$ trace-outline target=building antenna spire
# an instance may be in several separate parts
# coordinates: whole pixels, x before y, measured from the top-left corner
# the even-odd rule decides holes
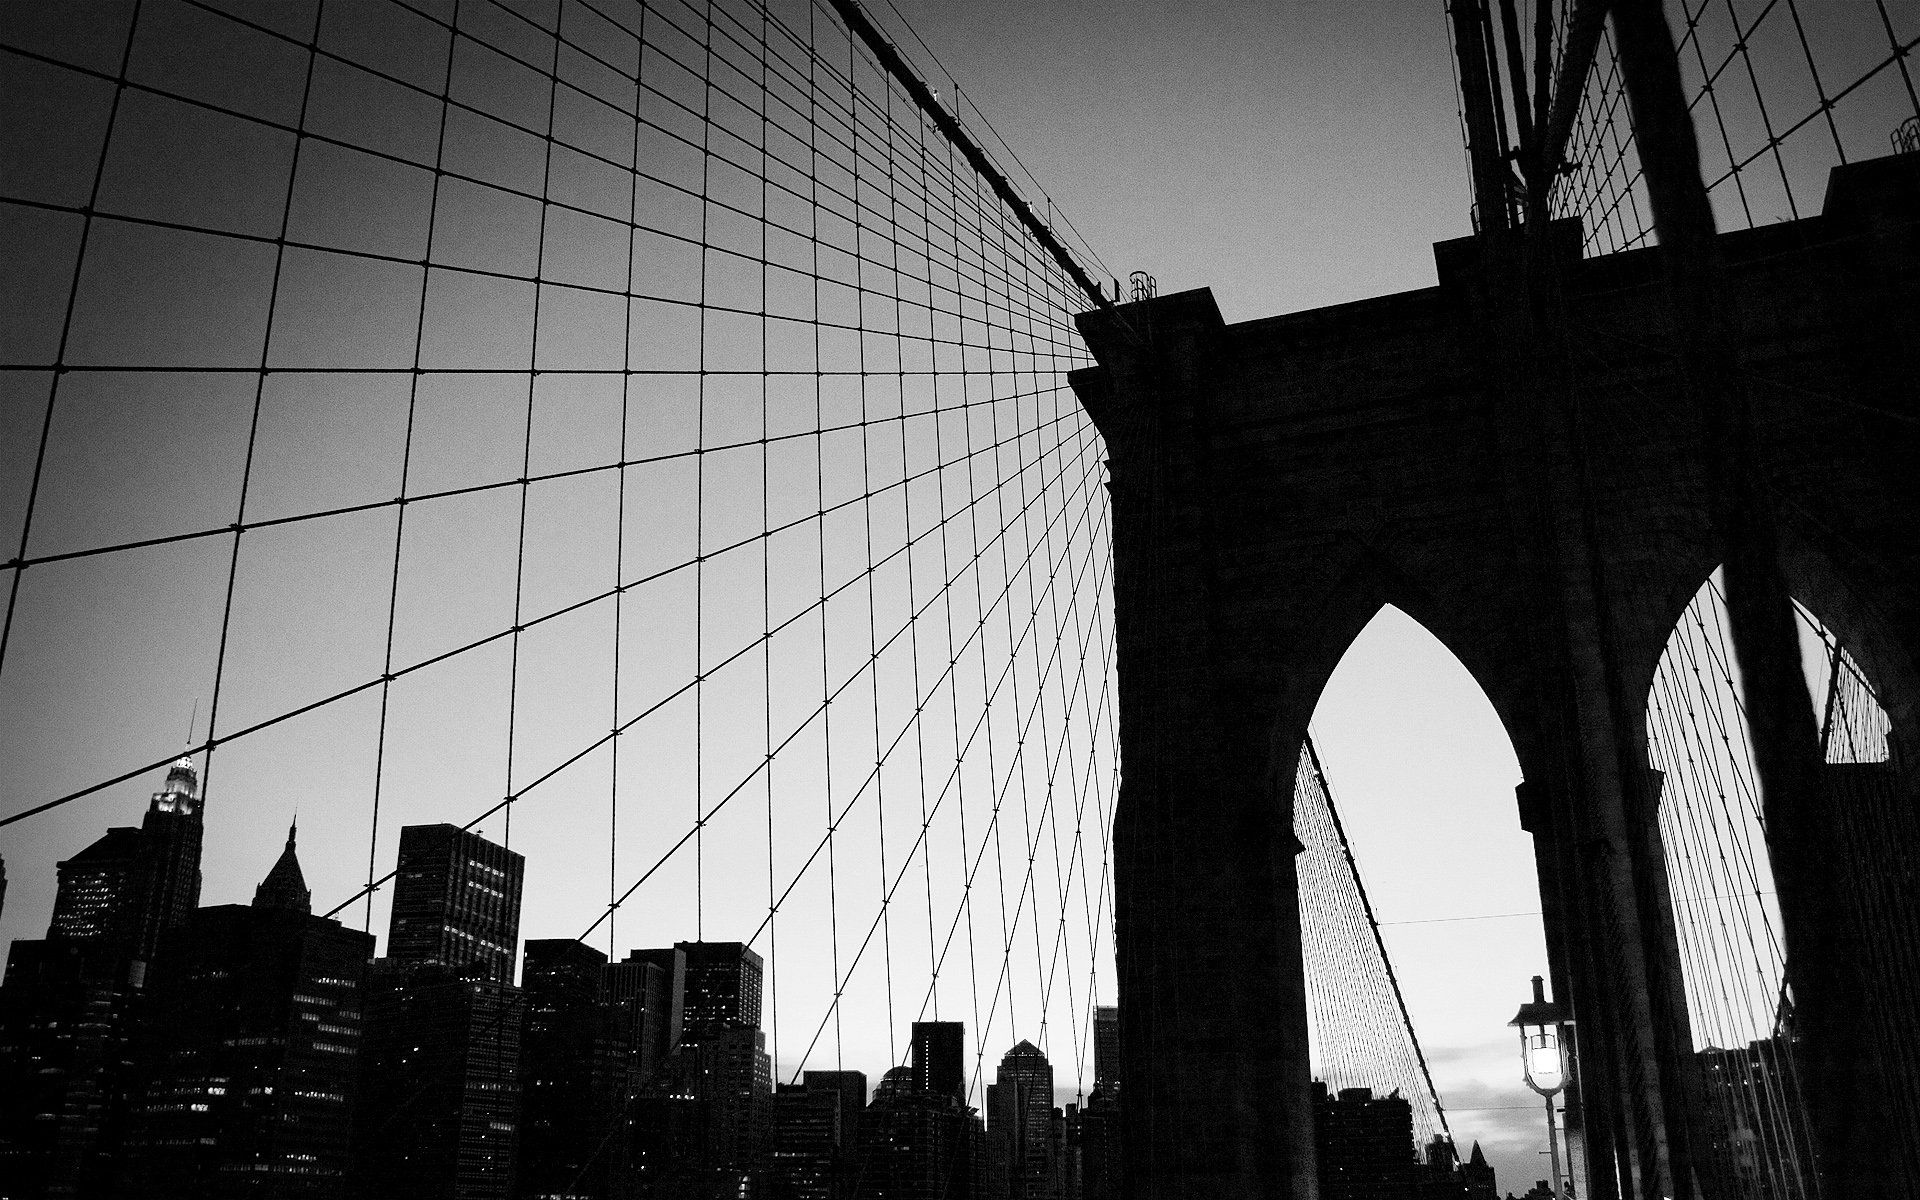
[[[186,750],[190,753],[193,747],[194,732],[197,725],[197,717],[198,697],[193,700],[186,740]]]

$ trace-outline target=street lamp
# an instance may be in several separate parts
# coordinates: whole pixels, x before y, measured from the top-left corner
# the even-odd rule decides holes
[[[1545,1000],[1542,976],[1533,976],[1533,1001],[1522,1005],[1509,1025],[1520,1028],[1524,1076],[1527,1086],[1545,1099],[1549,1142],[1552,1196],[1557,1200],[1563,1200],[1558,1143],[1555,1125],[1554,1096],[1565,1088],[1566,1072],[1563,1044],[1564,1027],[1572,1023],[1561,1004]]]

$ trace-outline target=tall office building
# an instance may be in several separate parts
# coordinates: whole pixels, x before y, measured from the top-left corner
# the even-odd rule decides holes
[[[135,996],[119,981],[120,958],[84,941],[50,938],[13,941],[0,994],[0,1175],[18,1195],[73,1194],[106,1187],[116,1140],[114,1101],[124,1085],[127,1069],[125,1029]]]
[[[1398,1095],[1375,1098],[1368,1087],[1344,1088],[1334,1097],[1323,1082],[1314,1081],[1315,1139],[1321,1200],[1396,1200],[1413,1197],[1416,1183],[1416,1165],[1410,1102]]]
[[[131,984],[137,988],[164,932],[184,922],[197,906],[201,881],[200,864],[203,823],[197,773],[190,759],[183,758],[172,764],[161,790],[152,795],[141,827],[114,827],[75,856],[57,864],[57,892],[48,937],[110,946],[127,958]]]
[[[361,1097],[355,1123],[356,1196],[415,1200],[504,1198],[512,1194],[519,1119],[519,1073],[523,1009],[521,991],[513,985],[523,857],[451,825],[404,827],[387,957],[376,963],[370,981]]]
[[[919,1090],[952,1096],[959,1105],[965,1106],[967,1089],[965,1071],[964,1027],[961,1022],[913,1022],[911,1029],[911,1062],[914,1084]]]
[[[521,1196],[606,1197],[614,1193],[615,1175],[624,1158],[612,1135],[624,1118],[628,1078],[628,1029],[606,989],[606,954],[575,940],[528,940],[522,976],[526,1018],[521,1049],[521,1138],[518,1175]]]
[[[353,1100],[357,1091],[366,969],[373,950],[373,937],[312,914],[291,831],[284,852],[257,889],[253,904],[203,908],[164,936],[148,979],[146,1009],[134,1042],[137,1077],[123,1152],[128,1193],[154,1197],[345,1197]]]
[[[854,1200],[977,1200],[985,1195],[982,1148],[984,1133],[975,1114],[948,1089],[928,1090],[916,1084],[921,1072],[912,1065],[888,1070],[861,1119],[860,1146],[853,1188]]]
[[[182,757],[171,766],[161,790],[152,795],[141,826],[141,846],[134,882],[138,899],[134,910],[132,983],[137,988],[166,931],[184,924],[197,907],[201,888],[201,855],[204,829],[202,798],[199,791],[198,774],[190,758]]]
[[[1805,1082],[1794,1061],[1795,1047],[1791,1036],[1783,1032],[1738,1048],[1709,1047],[1695,1052],[1705,1135],[1695,1152],[1711,1163],[1717,1177],[1731,1181],[1737,1194],[1756,1195],[1812,1191],[1814,1162],[1811,1121],[1799,1102]],[[1863,1134],[1897,1138],[1897,1129],[1861,1122],[1867,1128],[1852,1130],[1854,1138]],[[1783,1022],[1790,1027],[1792,1016],[1788,1011]]]
[[[628,1051],[628,1088],[630,1093],[646,1084],[661,1067],[681,1034],[686,963],[684,950],[677,948],[632,950],[623,962],[608,964],[605,977],[608,995],[623,1025]]]
[[[635,1128],[636,1159],[651,1173],[667,1162],[676,1170],[708,1171],[717,1187],[728,1177],[756,1169],[762,1152],[772,1091],[772,1066],[759,1025],[761,1009],[762,959],[742,943],[681,942],[672,947],[683,967],[680,1039],[642,1091],[647,1100]],[[663,951],[642,952],[646,961],[661,962]]]
[[[838,1106],[841,1128],[841,1144],[843,1155],[852,1155],[859,1144],[861,1119],[869,1099],[867,1077],[864,1072],[847,1070],[808,1070],[803,1073],[802,1084],[812,1091],[833,1091],[839,1098]]]
[[[486,978],[511,984],[517,950],[524,857],[450,824],[404,826],[400,840],[387,955],[393,962],[414,965],[433,963],[458,971],[477,964]]]
[[[132,915],[136,902],[135,880],[141,859],[142,833],[137,827],[113,827],[77,854],[56,864],[57,890],[47,936],[51,939],[106,945],[127,940],[135,921]]]
[[[841,1160],[842,1126],[839,1093],[833,1089],[816,1089],[798,1084],[777,1084],[770,1100],[765,1162],[769,1191],[783,1200],[833,1200]]]
[[[1120,1078],[1120,1049],[1119,1008],[1115,1006],[1099,1006],[1095,1008],[1094,1033],[1095,1087],[1112,1098],[1117,1098]]]
[[[1058,1148],[1054,1140],[1052,1067],[1043,1052],[1024,1039],[1003,1055],[994,1084],[989,1085],[987,1096],[987,1131],[991,1190],[1011,1200],[1058,1200]]]
[[[63,1194],[108,1187],[122,1127],[128,1065],[128,1036],[143,996],[145,977],[163,933],[183,922],[198,904],[203,811],[196,770],[187,757],[173,763],[138,828],[116,827],[58,866],[58,889],[46,940],[14,942],[5,983],[0,985],[0,1175],[28,1194],[40,1186]]]
[[[742,1028],[759,1029],[761,1015],[763,959],[744,944],[733,942],[681,942],[674,947],[685,956],[685,976],[681,1038],[695,1041],[713,1032]]]
[[[1079,1168],[1082,1200],[1117,1200],[1121,1191],[1121,1140],[1119,1106],[1118,1101],[1097,1085],[1079,1114]]]

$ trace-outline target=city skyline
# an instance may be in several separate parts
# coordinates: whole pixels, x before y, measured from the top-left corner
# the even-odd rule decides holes
[[[478,922],[440,933],[490,943],[497,970],[528,943],[583,938],[648,1013],[681,944],[739,942],[762,962],[764,1054],[775,1081],[856,1068],[877,1084],[908,1063],[916,1021],[961,1019],[971,1104],[980,1111],[1004,1048],[1029,1042],[1051,1062],[1055,1104],[1092,1092],[1102,1010],[1116,1002],[1110,833],[1118,784],[1107,446],[1067,382],[1094,362],[1073,321],[1092,301],[937,126],[823,5],[657,4],[611,20],[590,1],[281,5],[232,16],[225,0],[154,1],[63,26],[58,5],[4,17],[13,161],[0,181],[21,281],[0,375],[0,530],[18,538],[0,676],[2,819],[73,797],[5,828],[0,942],[37,939],[66,861],[105,878],[164,871],[128,835],[186,747],[195,813],[205,804],[202,908],[246,904],[297,831],[312,909],[387,944],[404,882],[402,828],[468,825],[525,863],[513,933]],[[1230,322],[1388,296],[1436,283],[1435,245],[1473,232],[1445,6],[1212,3],[1200,8],[913,4],[870,14],[1105,291],[1141,268],[1164,295],[1210,286]],[[1342,651],[1310,721],[1441,1099],[1506,1180],[1528,1180],[1544,1136],[1504,1017],[1547,961],[1533,839],[1521,829],[1513,739],[1457,650],[1388,605]],[[1810,216],[1829,161],[1802,137],[1776,158],[1781,186],[1738,179],[1708,197],[1726,229]],[[1837,155],[1883,154],[1895,72],[1876,68],[1830,128]],[[1825,22],[1821,55],[1866,71],[1882,37],[1868,22]],[[1764,994],[1694,1029],[1734,1055],[1771,1008]],[[1761,119],[1716,110],[1725,157]],[[1829,660],[1801,629],[1803,661],[1821,704]],[[1783,53],[1778,19],[1755,47],[1764,75]],[[1759,875],[1743,916],[1778,923]],[[1686,929],[1689,973],[1718,947]],[[141,934],[190,890],[175,876]],[[650,1026],[660,1057],[680,1013]]]
[[[29,1185],[95,1191],[129,1182],[158,1196],[195,1195],[215,1181],[252,1177],[278,1194],[484,1197],[666,1186],[703,1170],[810,1197],[936,1193],[979,1200],[1111,1200],[1116,1194],[1123,1084],[1114,1078],[1119,1009],[1100,1007],[1096,1092],[1058,1105],[1050,1061],[1024,1038],[1006,1051],[979,1107],[968,1104],[964,1022],[912,1022],[910,1062],[887,1069],[869,1094],[865,1072],[812,1071],[788,1084],[771,1079],[761,1029],[762,959],[740,943],[685,942],[635,953],[622,965],[577,940],[528,939],[524,957],[500,949],[520,920],[519,855],[445,824],[402,829],[388,955],[376,956],[374,938],[312,913],[294,826],[248,905],[173,905],[169,873],[83,856],[66,869],[47,939],[9,947],[19,961],[0,988],[0,1039],[8,1072],[40,1064],[9,1090],[9,1129],[0,1156]],[[1346,1134],[1323,1136],[1331,1176],[1421,1180],[1427,1200],[1486,1200],[1440,1139],[1417,1147],[1409,1109],[1397,1093],[1382,1104],[1400,1114],[1356,1146]],[[672,1036],[664,1059],[649,1049],[668,997],[617,982],[632,964],[670,963]],[[176,764],[149,812],[198,821],[193,771]],[[69,994],[61,962],[74,955],[96,995]],[[178,842],[163,824],[135,832],[162,857]],[[189,838],[170,875],[198,878],[198,841]],[[76,1096],[92,1106],[90,1124],[72,1124]],[[58,1138],[45,1139],[41,1111],[57,1117]],[[159,907],[152,939],[141,917]],[[153,858],[135,845],[129,864]]]

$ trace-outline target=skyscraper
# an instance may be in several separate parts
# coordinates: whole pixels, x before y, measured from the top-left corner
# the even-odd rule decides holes
[[[867,1089],[864,1073],[849,1071],[806,1071],[800,1084],[778,1085],[771,1099],[766,1161],[771,1194],[787,1200],[829,1200],[846,1195],[857,1174],[857,1155],[861,1113],[865,1106]]]
[[[1115,1006],[1097,1006],[1094,1017],[1094,1043],[1095,1087],[1112,1098],[1117,1097],[1120,1077],[1119,1007]]]
[[[89,942],[125,956],[132,985],[137,988],[164,932],[186,920],[198,904],[203,826],[197,772],[189,759],[183,757],[171,766],[161,790],[152,795],[141,827],[114,827],[75,856],[57,864],[58,885],[48,937]]]
[[[742,943],[681,942],[672,949],[684,966],[681,1029],[677,1044],[644,1089],[650,1103],[642,1107],[653,1128],[636,1128],[636,1152],[649,1163],[691,1156],[716,1179],[755,1169],[761,1156],[772,1089],[772,1066],[759,1025],[761,1009],[762,959]],[[662,951],[644,952],[648,961],[661,961]],[[690,1137],[697,1145],[693,1150],[664,1148],[685,1145]]]
[[[923,1091],[952,1096],[958,1104],[965,1105],[967,1088],[965,1073],[964,1027],[961,1022],[913,1022],[911,1029],[911,1062],[915,1087]]]
[[[171,766],[161,790],[152,795],[141,828],[141,845],[134,878],[137,899],[133,914],[137,922],[133,931],[131,982],[138,988],[165,932],[183,924],[198,906],[201,884],[201,858],[204,824],[197,772],[190,758],[182,757]]]
[[[1106,1093],[1101,1086],[1095,1086],[1079,1116],[1079,1144],[1081,1191],[1082,1200],[1117,1200],[1121,1190],[1121,1138],[1118,1100]]]
[[[113,827],[78,853],[56,864],[57,888],[48,938],[102,945],[127,940],[135,921],[132,914],[137,901],[134,883],[141,858],[142,831],[134,827]]]
[[[770,1101],[766,1156],[768,1182],[771,1192],[785,1200],[833,1200],[842,1136],[840,1094],[835,1089],[815,1089],[799,1084],[777,1084]]]
[[[254,904],[201,908],[163,938],[148,980],[147,1004],[133,1044],[137,1078],[123,1153],[127,1189],[146,1197],[344,1197],[353,1100],[357,1089],[366,972],[373,938],[312,914],[291,831],[284,852],[255,892]]]
[[[13,942],[0,995],[0,1177],[22,1196],[37,1196],[57,1187],[73,1195],[90,1181],[103,1187],[114,1146],[112,1104],[126,1075],[125,1032],[132,995],[119,981],[119,957],[83,940],[52,938]]]
[[[486,978],[511,984],[517,950],[524,858],[471,832],[445,823],[402,828],[391,916],[388,957],[392,962],[413,965],[434,963],[457,971],[477,963]]]
[[[521,1058],[522,1134],[519,1158],[520,1195],[532,1196],[605,1197],[613,1193],[615,1170],[624,1157],[611,1135],[624,1117],[628,1078],[628,1029],[606,989],[606,954],[574,939],[528,940],[522,980],[526,1009]]]
[[[632,950],[623,962],[608,964],[605,975],[608,994],[626,1028],[624,1036],[628,1046],[628,1090],[642,1087],[662,1065],[681,1033],[686,965],[684,950],[677,948]]]
[[[197,773],[189,758],[174,762],[139,828],[116,827],[58,867],[58,889],[46,941],[17,940],[10,951],[6,983],[0,986],[0,1174],[26,1193],[39,1186],[66,1192],[107,1186],[121,1128],[122,1097],[128,1084],[128,1035],[142,999],[146,973],[163,935],[192,914],[199,896],[202,810]]]
[[[989,1086],[987,1096],[987,1128],[990,1187],[1011,1200],[1058,1200],[1056,1149],[1053,1136],[1053,1074],[1049,1061],[1035,1045],[1022,1039],[1002,1057],[995,1083]]]
[[[746,945],[735,942],[680,942],[675,947],[685,957],[685,977],[681,1036],[685,1039],[699,1039],[711,1033],[738,1028],[759,1029],[761,1011],[763,959]]]
[[[809,1090],[830,1090],[838,1094],[841,1129],[841,1146],[844,1154],[851,1155],[858,1145],[861,1119],[869,1098],[867,1078],[863,1072],[847,1070],[809,1070],[803,1073],[803,1083]]]
[[[971,1200],[982,1196],[981,1144],[983,1135],[974,1113],[949,1090],[929,1090],[917,1086],[918,1068],[904,1065],[887,1071],[862,1117],[859,1153],[853,1192],[854,1200]],[[937,1032],[929,1041],[929,1046],[945,1037]]]
[[[1393,1200],[1414,1195],[1416,1167],[1410,1102],[1397,1095],[1375,1098],[1368,1087],[1344,1088],[1331,1097],[1324,1082],[1314,1081],[1315,1137],[1320,1193],[1323,1200]]]
[[[412,1199],[505,1197],[511,1194],[518,1129],[522,995],[513,980],[523,867],[523,857],[475,835],[445,824],[403,828],[388,957],[375,964],[369,990],[361,1099],[355,1123],[356,1196]]]

